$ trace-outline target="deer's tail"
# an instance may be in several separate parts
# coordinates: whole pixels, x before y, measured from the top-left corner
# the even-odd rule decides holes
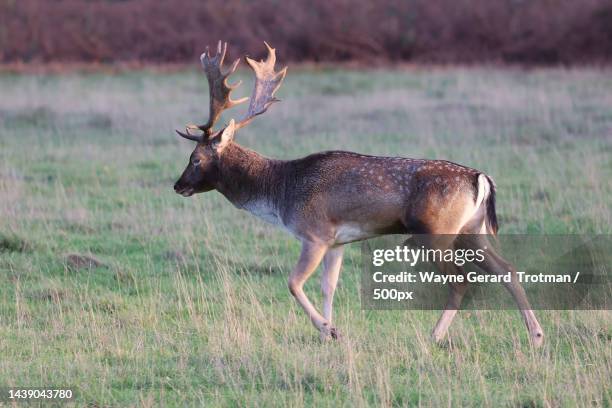
[[[495,205],[496,187],[494,181],[488,176],[482,173],[478,175],[477,187],[478,195],[476,201],[477,205],[485,205],[485,219],[484,221],[486,233],[492,235],[496,235],[498,230],[498,223]]]

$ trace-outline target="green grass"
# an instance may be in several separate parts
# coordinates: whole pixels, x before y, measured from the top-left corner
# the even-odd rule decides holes
[[[233,207],[215,192],[185,200],[171,189],[194,146],[173,136],[173,128],[206,119],[206,81],[196,72],[165,74],[135,72],[118,75],[0,76],[0,386],[70,386],[76,391],[77,405],[106,406],[212,405],[279,406],[409,406],[611,406],[612,344],[611,314],[605,311],[538,311],[547,338],[543,349],[532,350],[517,311],[461,311],[450,329],[451,342],[445,347],[434,346],[428,338],[439,312],[363,311],[359,300],[359,244],[349,247],[335,304],[335,319],[346,341],[324,345],[286,289],[286,278],[299,254],[298,242]],[[374,154],[448,159],[487,171],[498,184],[498,210],[502,233],[611,233],[612,188],[612,81],[607,70],[550,70],[440,69],[430,70],[347,72],[341,70],[291,71],[279,95],[283,101],[236,136],[240,142],[269,156],[292,159],[320,150],[339,148]],[[91,270],[70,268],[65,259],[69,253],[93,255],[105,265]],[[305,290],[320,305],[319,285],[315,276]],[[250,79],[244,71],[241,94],[250,92]]]

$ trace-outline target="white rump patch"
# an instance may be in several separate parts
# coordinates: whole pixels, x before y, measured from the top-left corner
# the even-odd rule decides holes
[[[473,208],[467,208],[462,220],[462,230],[467,230],[470,234],[477,230],[481,233],[486,233],[486,226],[485,222],[486,214],[486,205],[485,201],[490,194],[491,190],[490,184],[487,178],[483,173],[478,176],[478,193]]]

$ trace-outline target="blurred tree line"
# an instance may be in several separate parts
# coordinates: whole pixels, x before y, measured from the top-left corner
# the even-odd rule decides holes
[[[609,62],[612,58],[612,0],[319,0],[303,1],[279,0],[0,0],[0,62],[47,62],[51,61],[108,62],[124,61],[173,62],[194,61],[205,45],[214,45],[218,39],[229,40],[233,56],[262,49],[262,39],[279,49],[283,60],[300,61],[402,61],[460,63],[495,62],[538,64],[584,64]]]

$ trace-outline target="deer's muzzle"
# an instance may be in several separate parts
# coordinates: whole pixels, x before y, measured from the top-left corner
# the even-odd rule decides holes
[[[174,184],[174,189],[176,193],[181,195],[185,197],[188,197],[194,194],[194,189],[190,187],[181,186],[178,182]]]

